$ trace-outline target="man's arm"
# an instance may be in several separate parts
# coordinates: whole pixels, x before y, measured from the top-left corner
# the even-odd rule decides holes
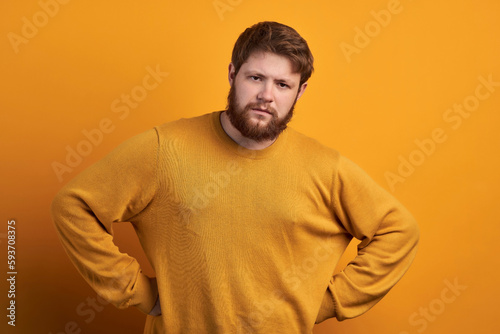
[[[84,278],[98,294],[119,308],[135,306],[146,314],[152,310],[158,295],[156,280],[143,274],[137,260],[121,252],[113,242],[112,223],[129,221],[144,210],[151,201],[156,191],[156,170],[158,146],[158,138],[156,130],[152,129],[125,142],[103,159],[90,167],[68,183],[56,196],[51,207],[52,217],[64,248],[70,258]]]
[[[377,184],[362,170],[348,159],[341,157],[334,187],[333,200],[333,209],[336,217],[346,230],[350,234],[361,241],[358,247],[358,254],[346,267],[343,271],[335,275],[331,279],[318,315],[317,323],[335,316],[339,321],[361,315],[377,303],[401,278],[408,269],[415,256],[419,235],[419,229],[412,215],[392,196]]]

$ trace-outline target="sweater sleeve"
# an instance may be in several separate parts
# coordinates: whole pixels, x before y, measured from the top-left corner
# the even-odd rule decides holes
[[[143,274],[136,259],[120,251],[113,241],[112,223],[131,221],[151,203],[156,190],[155,176],[158,150],[158,138],[155,128],[126,141],[100,161],[91,166],[72,180],[58,192],[52,203],[51,210],[53,220],[63,246],[69,257],[85,279],[99,295],[119,308],[135,306],[144,313],[148,313],[152,308],[158,295],[156,280]]]
[[[344,157],[340,157],[338,171],[333,189],[333,201],[332,206],[337,219],[352,236],[360,240],[357,255],[342,271],[331,278],[317,318],[318,323],[328,318],[335,317],[340,321],[361,315],[375,305],[401,278],[408,269],[415,256],[419,235],[419,229],[412,215],[391,195],[376,183],[359,167]]]

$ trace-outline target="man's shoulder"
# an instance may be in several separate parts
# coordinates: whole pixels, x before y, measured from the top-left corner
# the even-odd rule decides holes
[[[198,136],[202,135],[211,128],[211,124],[213,121],[214,115],[219,112],[211,112],[202,115],[186,118],[182,118],[175,120],[166,122],[162,124],[155,127],[157,131],[160,138],[171,138],[172,136],[177,138],[182,137],[194,136]]]
[[[322,143],[317,139],[296,130],[294,128],[288,127],[286,131],[288,132],[288,140],[291,147],[296,150],[306,150],[302,152],[309,152],[315,154],[322,154],[331,155],[338,158],[340,154],[337,150]]]
[[[353,176],[357,177],[360,175],[367,175],[365,171],[350,159],[342,154],[337,150],[322,143],[316,139],[289,127],[286,131],[288,131],[289,152],[297,157],[300,156],[300,160],[305,162],[310,170],[329,170],[332,166],[336,172],[342,174],[348,178]]]
[[[169,121],[157,126],[158,131],[165,131],[174,130],[178,128],[182,129],[186,129],[191,127],[196,128],[201,126],[206,127],[212,120],[216,112],[211,112],[206,114],[185,118],[180,118],[175,120]]]

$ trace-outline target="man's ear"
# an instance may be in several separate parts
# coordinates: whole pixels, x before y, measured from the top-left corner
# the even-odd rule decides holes
[[[303,83],[299,89],[298,93],[297,94],[297,100],[301,97],[308,85],[308,83],[306,82],[304,83]]]
[[[236,70],[235,67],[232,62],[229,64],[228,71],[228,78],[230,86],[232,87],[235,79],[236,74]]]

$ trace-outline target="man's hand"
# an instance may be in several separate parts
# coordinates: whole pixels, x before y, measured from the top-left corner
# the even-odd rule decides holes
[[[149,313],[149,315],[153,316],[157,316],[161,315],[161,308],[160,304],[159,295],[156,300],[155,304],[152,309]]]

